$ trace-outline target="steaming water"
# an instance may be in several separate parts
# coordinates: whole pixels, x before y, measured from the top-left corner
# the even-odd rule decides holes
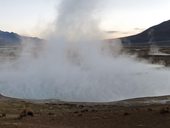
[[[170,86],[169,88],[170,81],[169,77],[170,73],[169,69],[161,68],[157,68],[158,66],[136,61],[135,58],[125,55],[119,55],[119,51],[121,47],[119,40],[110,44],[109,44],[100,40],[101,34],[98,28],[96,20],[94,17],[96,6],[99,1],[95,0],[90,1],[80,0],[62,0],[59,11],[59,15],[55,23],[55,29],[50,35],[44,48],[38,51],[39,55],[34,57],[30,51],[30,47],[25,47],[25,48],[19,58],[15,60],[2,62],[0,64],[0,93],[10,96],[22,98],[41,99],[57,99],[73,101],[110,101],[143,96],[165,95],[170,93]]]

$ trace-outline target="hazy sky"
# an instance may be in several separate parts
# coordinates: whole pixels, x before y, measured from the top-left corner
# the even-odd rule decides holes
[[[109,31],[113,31],[113,36],[122,36],[139,32],[151,26],[170,19],[170,14],[169,16],[170,8],[170,0],[105,0],[105,3],[99,8],[101,8],[98,14],[97,14],[100,18],[101,22],[100,27],[104,30]],[[9,31],[13,31],[22,34],[34,36],[40,36],[40,31],[44,29],[46,25],[50,23],[55,19],[57,11],[56,12],[57,6],[60,0],[0,0],[0,30]]]

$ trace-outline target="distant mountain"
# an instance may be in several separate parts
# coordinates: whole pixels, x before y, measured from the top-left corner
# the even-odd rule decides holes
[[[38,38],[34,37],[32,37],[22,36],[16,33],[10,32],[8,32],[0,31],[0,46],[9,45],[20,45],[22,42],[23,41],[39,42],[43,41],[42,40]]]
[[[122,38],[121,39],[124,46],[148,46],[152,45],[163,46],[170,46],[170,20],[166,21],[160,24],[154,26],[144,31],[143,32],[136,35],[126,37]]]

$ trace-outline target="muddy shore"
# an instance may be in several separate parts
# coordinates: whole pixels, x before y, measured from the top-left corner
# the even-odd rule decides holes
[[[159,97],[142,98],[122,101],[118,102],[102,103],[73,103],[57,101],[46,101],[42,102],[16,99],[5,97],[1,95],[0,98],[0,128],[139,128],[166,128],[170,127],[170,109],[169,96]],[[28,112],[23,115],[24,110]]]

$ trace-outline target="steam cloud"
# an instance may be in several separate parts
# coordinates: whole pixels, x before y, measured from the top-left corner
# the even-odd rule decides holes
[[[170,73],[169,69],[156,68],[159,66],[136,61],[133,56],[119,55],[119,50],[121,49],[121,45],[120,41],[113,42],[111,45],[101,40],[102,34],[98,28],[98,21],[95,17],[95,14],[99,0],[92,0],[88,1],[84,0],[62,0],[59,10],[59,15],[56,20],[54,32],[50,34],[48,41],[42,51],[38,51],[39,55],[34,58],[30,52],[30,47],[26,47],[23,51],[22,55],[16,60],[4,62],[0,64],[0,93],[10,96],[22,98],[41,99],[50,99],[52,98],[70,101],[111,101],[143,96],[165,95],[169,94],[170,88],[168,85],[170,81],[169,77]]]

